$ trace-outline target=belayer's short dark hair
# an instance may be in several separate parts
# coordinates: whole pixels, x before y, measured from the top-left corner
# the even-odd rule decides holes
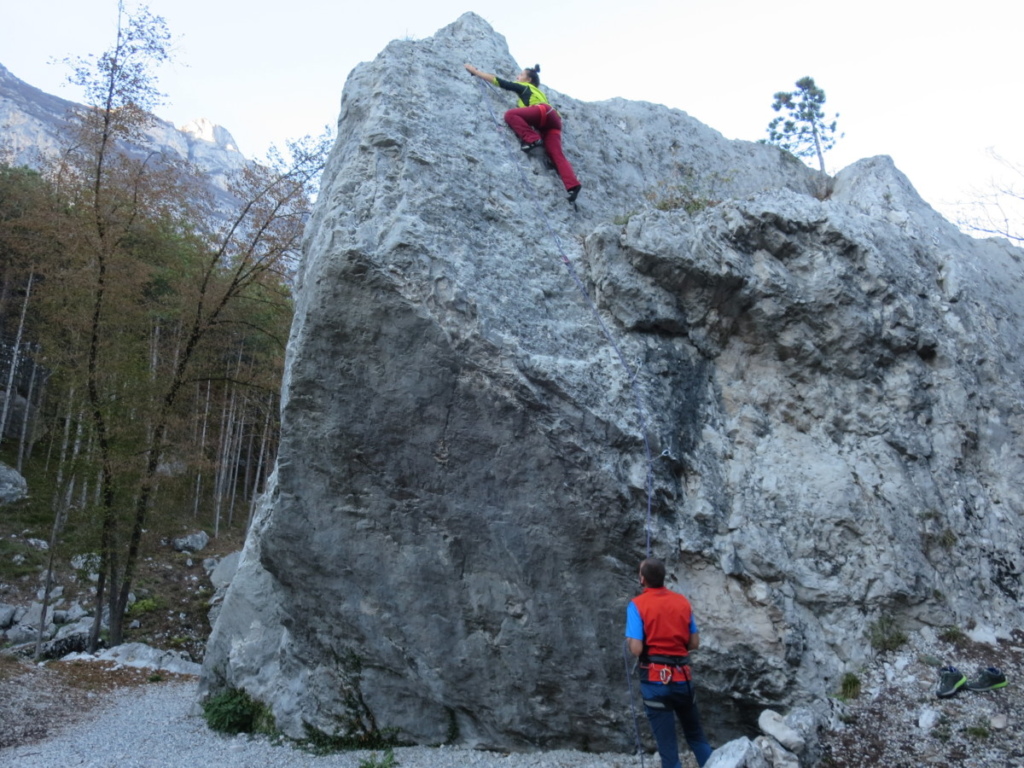
[[[643,577],[645,582],[648,587],[657,588],[663,587],[665,578],[666,571],[664,563],[660,560],[653,558],[649,558],[642,561],[640,565],[640,572]]]
[[[539,86],[540,84],[539,71],[540,73],[540,66],[541,65],[537,64],[532,67],[528,67],[524,70],[528,75],[532,84],[535,86]]]

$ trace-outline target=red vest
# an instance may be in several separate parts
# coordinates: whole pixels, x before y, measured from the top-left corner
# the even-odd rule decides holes
[[[692,611],[690,603],[685,596],[664,588],[647,588],[632,601],[638,610],[644,629],[644,655],[641,659],[641,667],[648,670],[648,681],[677,682],[690,680],[689,666],[673,666],[643,662],[646,656],[664,656],[687,657]]]

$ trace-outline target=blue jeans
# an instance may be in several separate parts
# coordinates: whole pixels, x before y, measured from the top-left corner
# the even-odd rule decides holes
[[[679,720],[688,744],[700,767],[706,763],[713,751],[704,735],[691,683],[683,682],[664,684],[660,683],[640,682],[640,687],[646,714],[658,747],[662,768],[681,768],[675,725],[675,717]]]

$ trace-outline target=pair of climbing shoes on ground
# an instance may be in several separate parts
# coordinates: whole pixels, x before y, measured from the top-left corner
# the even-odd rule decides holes
[[[940,670],[940,679],[936,694],[940,698],[950,698],[964,688],[973,691],[988,691],[1005,687],[1008,683],[1005,676],[997,667],[979,668],[977,676],[970,680],[954,666],[948,666]]]

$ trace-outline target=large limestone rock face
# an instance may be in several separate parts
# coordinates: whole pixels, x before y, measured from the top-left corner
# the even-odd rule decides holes
[[[211,638],[204,670],[204,687],[239,686],[271,705],[280,725],[295,736],[309,726],[336,734],[394,726],[407,738],[432,744],[451,738],[487,746],[628,748],[633,744],[622,651],[623,614],[648,542],[695,605],[705,644],[695,665],[708,729],[721,738],[752,727],[759,712],[838,690],[838,677],[871,653],[867,629],[884,618],[910,631],[928,625],[1008,629],[1020,618],[1022,429],[1020,252],[1001,242],[970,240],[936,215],[885,157],[861,161],[824,188],[809,169],[773,147],[727,140],[682,112],[639,102],[580,103],[549,89],[567,121],[565,146],[585,187],[576,214],[541,157],[525,157],[498,117],[515,100],[467,76],[463,61],[510,76],[517,71],[502,37],[469,13],[425,41],[398,41],[350,75],[342,100],[338,137],[307,238],[289,354],[277,481],[259,513]]]

